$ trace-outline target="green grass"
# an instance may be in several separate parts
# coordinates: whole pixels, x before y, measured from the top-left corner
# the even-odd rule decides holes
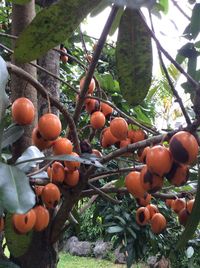
[[[62,253],[58,256],[60,256],[60,260],[58,264],[58,268],[125,268],[126,266],[127,265],[113,264],[112,262],[104,260],[100,260],[93,258],[85,257],[81,257],[73,256],[69,254],[63,253]],[[145,266],[141,264],[137,264],[139,265],[134,265],[133,268],[145,268]]]

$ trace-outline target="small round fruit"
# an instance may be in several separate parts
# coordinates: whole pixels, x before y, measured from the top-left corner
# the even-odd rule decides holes
[[[150,172],[158,175],[161,177],[165,175],[165,174],[169,172],[172,166],[172,157],[170,151],[165,147],[160,145],[156,145],[148,150],[147,153],[146,158],[146,162],[148,169]]]
[[[51,113],[46,113],[48,114],[45,114],[41,117],[40,118],[38,124],[38,129],[43,138],[47,140],[56,140],[60,134],[62,128],[60,120],[56,115]]]
[[[88,94],[92,94],[95,88],[95,82],[94,78],[92,78],[88,88]],[[80,81],[80,89],[82,90],[84,83],[85,79],[85,75]]]
[[[14,121],[15,122],[20,125],[27,125],[32,123],[34,119],[35,115],[35,109],[33,104],[28,98],[22,97],[17,99],[13,102],[11,110],[12,110],[12,117]]]
[[[68,57],[67,55],[61,55],[61,57],[60,57],[63,64],[66,64],[67,63],[69,58]]]
[[[174,199],[166,199],[165,202],[167,206],[171,208],[173,205]]]
[[[99,129],[104,127],[106,121],[105,117],[103,113],[99,111],[97,111],[93,113],[90,118],[90,122],[93,128],[95,129]]]
[[[193,212],[192,211],[195,199],[192,199],[188,201],[186,205],[186,208],[188,212],[189,213]]]
[[[34,189],[35,189],[35,193],[39,198],[41,196],[44,186],[36,185]]]
[[[149,204],[146,206],[149,211],[150,215],[150,220],[154,215],[155,214],[159,212],[159,211],[157,206],[152,204]]]
[[[56,161],[52,164],[52,167],[49,166],[47,170],[48,177],[53,180],[51,181],[57,183],[62,183],[64,180],[65,174],[64,167],[60,162]]]
[[[91,114],[94,112],[99,110],[100,105],[98,100],[94,99],[88,99],[90,100],[85,103],[85,108],[88,113]]]
[[[37,205],[34,209],[36,216],[36,221],[34,226],[34,230],[38,231],[42,231],[43,230],[48,226],[49,222],[49,217],[50,219],[49,212],[45,207],[44,207],[40,205],[38,207]]]
[[[104,148],[106,148],[117,143],[118,142],[117,138],[113,136],[110,130],[110,127],[106,127],[108,128],[104,128],[101,133],[100,139],[101,145]]]
[[[161,189],[163,185],[164,179],[161,177],[151,173],[148,169],[149,168],[145,165],[142,169],[140,175],[141,173],[140,177],[142,186],[145,190],[146,191],[150,193],[154,193]]]
[[[34,209],[32,209],[27,212],[28,213],[22,214],[13,214],[12,220],[14,227],[19,233],[24,234],[30,231],[34,227],[36,220],[36,215]]]
[[[144,140],[146,138],[146,134],[145,133],[142,129],[134,130],[130,129],[132,130],[128,130],[128,138],[130,138],[132,143],[134,143]]]
[[[113,108],[109,105],[105,103],[102,102],[100,103],[101,111],[105,116],[106,118],[110,116],[113,112]]]
[[[187,181],[189,177],[189,170],[188,166],[180,164],[176,162],[174,162],[170,171],[166,175],[166,177],[171,184],[175,186],[180,186],[184,185]]]
[[[182,199],[176,198],[178,199],[175,199],[173,203],[172,208],[173,209],[175,213],[179,213],[182,209],[186,207],[186,202]]]
[[[78,184],[80,175],[79,176],[79,171],[77,170],[73,171],[69,171],[65,172],[65,174],[64,183],[72,187],[76,186]]]
[[[146,162],[146,156],[149,149],[150,151],[150,147],[148,146],[146,147],[141,149],[141,151],[139,148],[137,155],[138,153],[138,159],[140,162],[145,164]]]
[[[140,172],[135,171],[131,171],[125,178],[125,185],[129,193],[131,193],[134,197],[139,198],[143,198],[146,192],[142,186],[140,176]]]
[[[150,202],[152,197],[151,194],[147,193],[146,192],[143,198],[136,198],[136,200],[139,206],[147,206]]]
[[[43,201],[47,208],[55,208],[59,202],[60,200],[60,191],[58,187],[55,184],[51,183],[47,183],[49,184],[45,185],[41,196]]]
[[[73,149],[73,146],[70,140],[66,138],[61,138],[61,137],[57,139],[53,144],[53,151],[54,155],[71,154]]]
[[[167,225],[167,223],[165,218],[161,213],[158,213],[154,214],[154,215],[151,220],[151,229],[153,233],[158,234],[165,230],[165,229]]]
[[[136,214],[136,221],[139,225],[143,226],[145,225],[149,222],[150,218],[150,214],[149,210],[145,207],[141,207],[137,209]]]
[[[110,123],[110,130],[113,136],[117,138],[119,140],[125,140],[127,138],[128,132],[128,125],[125,119],[121,117],[117,117],[113,119]]]
[[[185,131],[181,131],[177,133],[171,138],[169,145],[169,148],[175,161],[176,161],[180,163],[189,165],[195,162],[197,158],[198,152],[198,144],[196,138],[190,133]]]
[[[80,166],[80,162],[72,161],[64,161],[64,165],[71,171],[73,171],[79,168]],[[74,157],[78,157],[80,156],[76,153],[74,152],[73,151],[70,155]]]
[[[32,141],[33,145],[35,145],[38,149],[42,151],[42,150],[50,148],[52,146],[53,142],[51,141],[44,140],[39,131],[37,127],[33,129],[32,134]]]
[[[179,211],[178,215],[179,223],[184,226],[187,224],[187,221],[189,217],[189,214],[186,208],[184,208],[180,211]]]

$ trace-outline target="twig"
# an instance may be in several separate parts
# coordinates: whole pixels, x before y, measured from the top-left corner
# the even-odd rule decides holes
[[[178,4],[177,1],[173,0],[172,1],[172,2],[177,9],[183,14],[184,17],[185,15],[185,19],[186,17],[189,21],[190,19],[190,18],[185,12]]]
[[[158,52],[160,62],[163,70],[165,74],[166,78],[173,93],[173,94],[176,98],[177,102],[178,102],[184,116],[187,124],[191,124],[191,121],[189,116],[183,104],[183,102],[174,86],[167,69],[165,65],[163,60],[162,55],[159,49],[159,47],[156,43]],[[155,32],[154,29],[151,13],[149,11],[149,16],[151,24],[152,30],[152,32]]]
[[[71,131],[74,144],[76,150],[79,155],[81,152],[76,126],[73,119],[66,108],[60,103],[58,99],[54,98],[51,94],[49,94],[49,98],[52,105],[53,105],[62,113],[67,124],[69,124],[69,127]],[[9,63],[7,63],[7,68],[9,72],[9,73],[13,73],[18,76],[27,81],[33,86],[34,86],[37,91],[45,98],[46,98],[47,94],[48,94],[46,89],[44,88],[42,84],[41,84],[28,73],[22,69],[13,64]]]
[[[98,193],[101,197],[110,202],[114,204],[119,204],[122,202],[120,201],[119,201],[113,198],[105,193],[100,189],[96,187],[92,184],[89,182],[88,181],[88,185],[96,192],[94,193]]]
[[[74,118],[75,124],[77,124],[82,108],[84,104],[84,97],[85,97],[87,93],[88,87],[92,78],[100,55],[106,40],[107,36],[112,25],[112,23],[116,15],[119,8],[115,6],[113,6],[111,10],[110,14],[102,32],[101,36],[97,44],[97,47],[94,52],[93,58],[89,66],[88,71],[85,78],[84,82],[83,87],[80,93],[78,102],[76,106],[74,114]]]
[[[158,39],[156,37],[154,33],[149,27],[143,14],[140,11],[141,17],[142,17],[145,24],[147,30],[155,42],[159,49],[172,64],[185,76],[192,86],[195,86],[192,88],[196,91],[199,91],[200,87],[200,84],[195,80],[183,69],[181,65],[176,62],[171,56],[163,47],[160,43]]]

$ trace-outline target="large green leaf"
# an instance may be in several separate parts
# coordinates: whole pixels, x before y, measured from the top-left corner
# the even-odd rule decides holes
[[[13,255],[11,256],[17,257],[22,256],[27,250],[31,241],[32,235],[32,231],[24,235],[20,234],[18,234],[14,231],[12,221],[12,215],[8,213],[6,214],[5,229],[5,233],[6,243],[10,252]],[[7,267],[6,265],[5,267]]]
[[[34,206],[35,202],[35,195],[32,190],[29,184],[29,180],[27,176],[20,170],[16,167],[9,165],[1,163],[0,164],[0,202],[1,206],[5,208],[8,211],[12,213],[24,213]]]
[[[200,18],[200,3],[198,3],[194,6],[191,19],[190,29],[193,39],[195,39],[196,38],[200,31],[200,22],[199,24]]]
[[[8,146],[8,145],[12,145],[15,142],[22,136],[24,132],[24,128],[21,126],[16,125],[12,125],[10,126],[4,131],[2,139],[2,143],[1,145],[2,149]]]
[[[54,4],[49,7],[44,9],[38,13],[31,23],[22,33],[17,41],[16,46],[14,52],[15,59],[19,62],[27,62],[36,59],[52,48],[59,44],[70,37],[73,31],[77,28],[80,23],[87,15],[101,0],[61,0]]]
[[[121,91],[124,98],[128,101],[130,105],[137,105],[141,103],[144,99],[147,94],[151,84],[152,72],[152,53],[151,38],[138,11],[130,9],[126,9],[122,17],[120,22],[116,50],[116,55],[117,69]]]

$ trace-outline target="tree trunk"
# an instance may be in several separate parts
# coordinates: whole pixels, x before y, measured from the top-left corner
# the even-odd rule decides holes
[[[13,4],[12,15],[12,34],[18,36],[22,31],[32,20],[35,15],[35,4],[34,0],[31,0],[28,4],[24,5],[19,5]],[[13,101],[17,98],[24,96],[30,99],[33,103],[36,111],[37,111],[37,91],[31,85],[14,75],[11,75],[11,101]],[[26,148],[32,144],[32,138],[31,140],[32,131],[36,123],[37,119],[37,112],[36,113],[35,119],[32,124],[24,127],[24,133],[23,137],[14,144],[13,149],[13,159],[18,158]],[[36,71],[35,67],[34,67],[29,64],[18,64],[13,57],[12,62],[22,68],[34,77],[36,77]]]
[[[48,237],[47,230],[46,230],[42,232],[36,232],[33,234],[33,238],[30,246],[28,250],[23,256],[16,258],[12,256],[11,255],[11,260],[22,268],[55,268],[57,267],[58,259],[58,250],[57,243],[53,245],[49,243]],[[16,247],[17,245],[17,240],[16,242]]]

